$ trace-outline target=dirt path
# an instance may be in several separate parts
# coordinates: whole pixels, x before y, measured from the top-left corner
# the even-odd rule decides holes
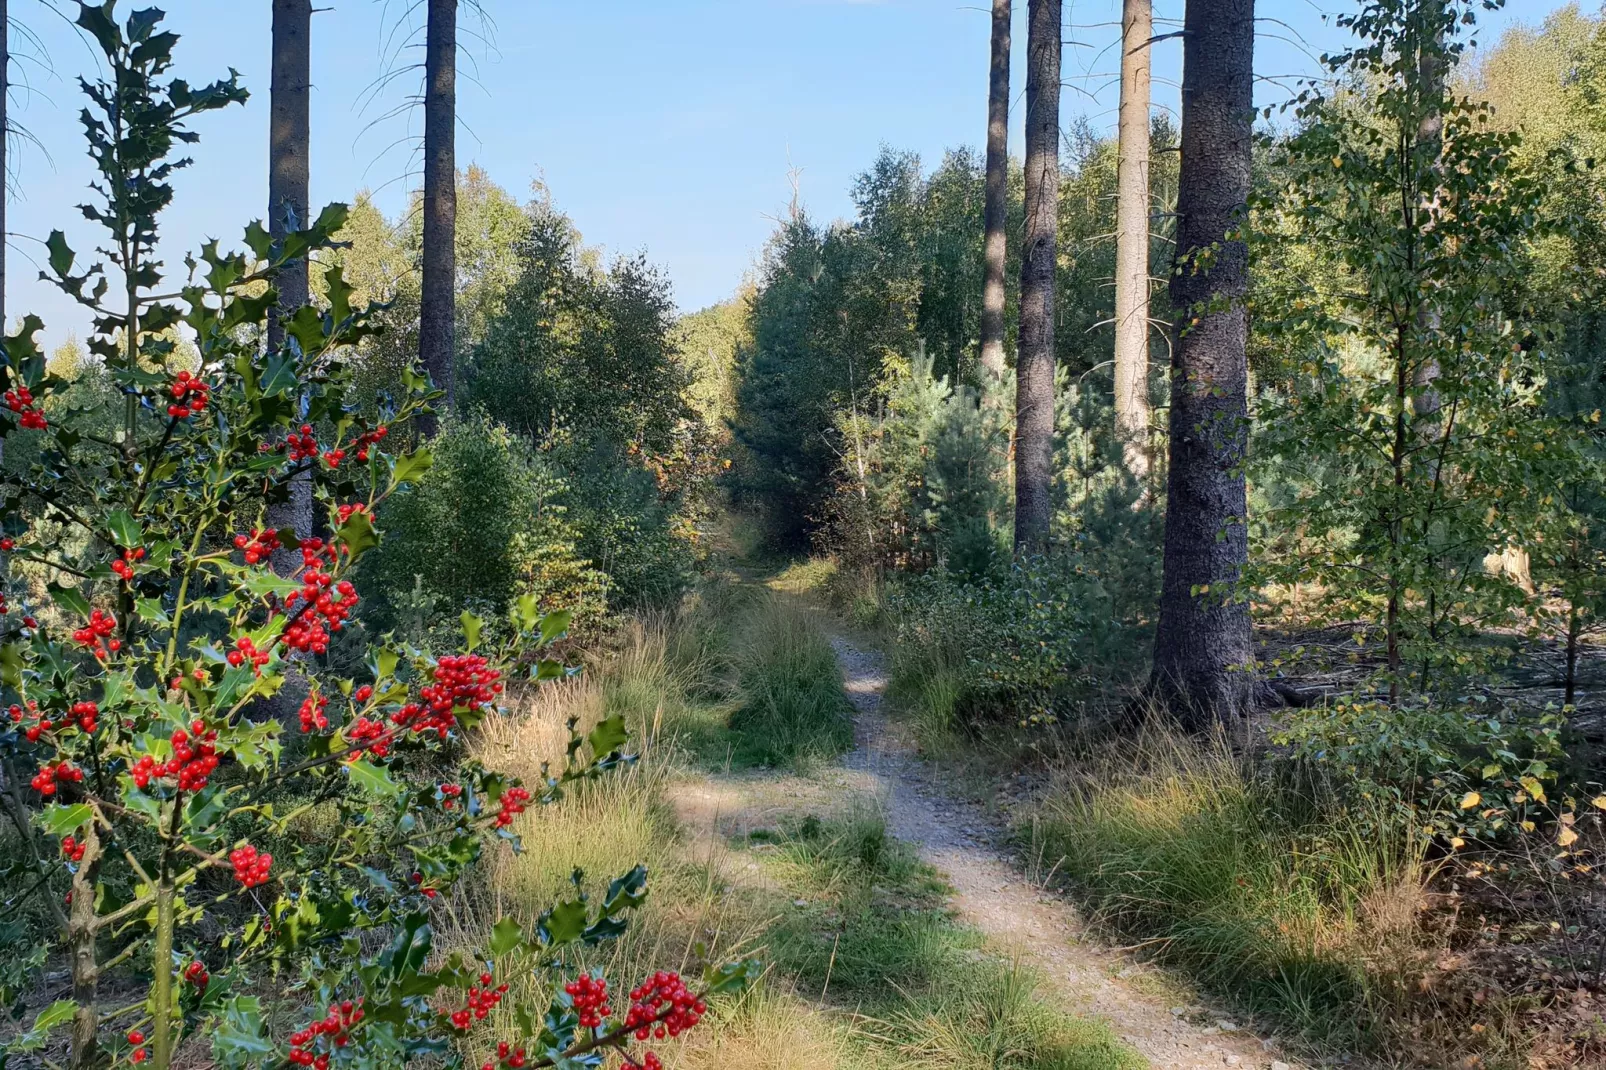
[[[884,801],[892,833],[916,847],[924,859],[941,871],[954,889],[953,905],[963,920],[1041,971],[1063,991],[1068,1008],[1102,1019],[1160,1070],[1189,1070],[1233,1066],[1295,1070],[1299,1065],[1226,1018],[1199,1007],[1178,1008],[1122,979],[1143,976],[1133,959],[1083,940],[1083,924],[1073,907],[1030,884],[1001,849],[1002,830],[976,808],[952,797],[915,756],[912,743],[880,710],[885,679],[880,655],[833,638],[846,689],[857,710],[857,747],[843,761]]]

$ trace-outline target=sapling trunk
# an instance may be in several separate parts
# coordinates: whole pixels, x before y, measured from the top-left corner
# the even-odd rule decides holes
[[[67,928],[67,939],[75,1007],[71,1035],[70,1070],[94,1070],[101,1065],[98,1041],[99,1016],[98,1001],[99,968],[96,951],[95,887],[102,847],[96,825],[93,821],[86,824],[85,852],[73,877]]]

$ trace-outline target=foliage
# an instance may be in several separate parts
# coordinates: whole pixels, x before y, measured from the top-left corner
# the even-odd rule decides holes
[[[1554,325],[1521,292],[1527,242],[1568,227],[1545,203],[1542,176],[1521,159],[1519,136],[1490,127],[1485,109],[1420,78],[1421,65],[1453,66],[1466,44],[1460,35],[1471,4],[1426,5],[1380,0],[1341,20],[1361,41],[1329,64],[1366,82],[1363,112],[1342,98],[1307,90],[1299,99],[1300,130],[1277,147],[1282,186],[1274,212],[1339,259],[1331,290],[1315,289],[1311,280],[1282,275],[1255,302],[1280,309],[1272,330],[1300,365],[1287,387],[1262,398],[1260,445],[1266,462],[1307,473],[1301,492],[1262,518],[1262,544],[1298,531],[1300,551],[1269,559],[1262,580],[1312,581],[1333,620],[1362,620],[1381,634],[1387,647],[1386,683],[1396,697],[1404,687],[1431,687],[1475,661],[1470,639],[1479,629],[1506,620],[1522,593],[1480,566],[1489,549],[1524,543],[1549,487],[1568,480],[1579,459],[1577,437],[1565,422],[1546,416],[1541,392],[1547,352],[1557,341]],[[1441,136],[1423,132],[1426,120],[1442,121]]]
[[[599,624],[607,608],[607,576],[593,568],[575,542],[576,532],[567,514],[568,487],[546,458],[521,439],[482,415],[449,421],[430,445],[433,462],[429,478],[394,499],[387,511],[387,539],[363,562],[362,577],[372,583],[376,598],[362,618],[379,630],[398,627],[411,641],[422,641],[430,629],[465,608],[499,619],[521,598],[532,598],[544,613],[568,608],[578,629],[589,630]]]
[[[1568,760],[1561,739],[1563,720],[1557,713],[1526,711],[1512,703],[1496,703],[1486,699],[1452,704],[1421,700],[1399,704],[1345,698],[1323,706],[1290,712],[1273,738],[1290,761],[1307,763],[1331,778],[1350,799],[1361,800],[1382,821],[1461,848],[1470,839],[1494,839],[1505,834],[1534,831],[1540,823],[1552,824],[1559,807],[1571,812],[1575,803],[1550,797]],[[1557,827],[1565,840],[1572,819]]]
[[[350,354],[375,325],[334,266],[323,274],[325,304],[288,315],[283,348],[260,348],[276,270],[286,263],[329,248],[348,215],[340,205],[275,241],[259,223],[246,228],[247,255],[204,246],[177,298],[156,296],[161,271],[151,255],[159,211],[170,202],[173,144],[196,140],[183,121],[245,97],[233,79],[198,90],[167,76],[177,35],[159,30],[160,11],[136,11],[119,24],[112,0],[79,7],[78,23],[105,53],[111,80],[85,85],[92,107],[84,114],[104,200],[84,210],[110,230],[109,257],[127,281],[126,304],[114,309],[100,265],[81,270],[59,231],[48,241],[51,280],[98,314],[90,347],[125,400],[122,425],[111,437],[95,432],[34,343],[36,317],[5,342],[4,545],[8,566],[26,562],[39,582],[8,574],[0,678],[10,713],[0,744],[13,819],[73,975],[72,996],[43,1009],[5,1056],[57,1045],[52,1032],[70,1024],[69,1065],[79,1070],[126,1058],[166,1070],[186,1047],[209,1044],[219,1066],[385,1066],[454,1054],[514,977],[532,977],[540,989],[513,1014],[496,1066],[594,1066],[647,1025],[696,1022],[703,994],[745,983],[748,966],[710,967],[700,992],[614,1014],[593,1013],[560,984],[570,948],[615,939],[646,893],[643,868],[623,873],[599,898],[569,897],[528,925],[498,921],[485,945],[438,956],[433,947],[435,900],[498,838],[517,848],[517,815],[628,762],[623,721],[610,718],[569,739],[562,765],[525,785],[457,755],[457,740],[500,710],[507,685],[565,675],[541,649],[564,633],[567,614],[542,615],[533,598],[514,599],[501,638],[465,611],[457,650],[378,640],[351,673],[335,674],[319,662],[360,601],[352,570],[380,542],[379,516],[430,467],[427,450],[407,451],[402,430],[435,394],[410,370],[376,414],[358,413]],[[330,539],[263,529],[263,513],[299,477],[311,481]],[[311,686],[299,710],[300,734],[245,716],[254,701],[285,688],[294,661]],[[163,368],[176,349],[162,334],[182,322],[200,359],[194,370]],[[102,1005],[101,981],[113,977],[143,993],[121,1009]],[[269,567],[275,548],[301,559],[285,576]],[[275,997],[253,980],[276,970]]]
[[[773,601],[747,616],[736,651],[736,674],[741,703],[728,718],[737,758],[753,764],[804,766],[835,756],[852,745],[852,710],[842,690],[840,669],[829,641],[802,611]]]

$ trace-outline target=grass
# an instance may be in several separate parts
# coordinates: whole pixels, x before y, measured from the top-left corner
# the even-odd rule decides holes
[[[807,611],[768,593],[744,618],[735,647],[736,672],[740,701],[728,720],[738,757],[747,764],[804,767],[835,756],[853,744],[852,708],[842,690],[840,670],[831,644]]]
[[[725,722],[758,692],[784,705],[791,690],[812,696],[792,708],[841,710],[825,701],[823,679],[842,703],[840,680],[819,629],[761,590],[704,590],[682,615],[647,620],[622,632],[582,678],[533,691],[513,717],[488,723],[475,744],[475,757],[518,776],[536,777],[542,760],[561,754],[571,716],[584,728],[603,716],[622,712],[635,729],[643,751],[638,764],[518,820],[523,853],[489,852],[479,881],[454,890],[437,942],[442,949],[480,946],[493,920],[505,912],[530,923],[554,898],[569,896],[576,867],[589,891],[641,861],[650,863],[649,895],[624,938],[574,957],[566,971],[595,967],[627,985],[656,968],[695,969],[700,961],[756,953],[769,964],[764,980],[744,996],[716,1004],[703,1025],[679,1040],[654,1047],[672,1070],[715,1070],[752,1064],[791,1070],[1124,1070],[1144,1065],[1101,1028],[1055,1010],[1027,969],[988,955],[979,936],[956,925],[943,908],[941,882],[889,834],[878,810],[862,805],[823,820],[803,818],[770,836],[758,834],[734,848],[686,840],[667,801],[676,781],[743,747],[742,733],[783,722],[765,719],[734,729]],[[548,978],[524,978],[519,996],[544,1004]],[[484,1036],[506,1036],[517,1028],[512,1020],[492,1021]],[[476,1066],[487,1052],[467,1051]]]
[[[1142,942],[1159,961],[1180,969],[1202,985],[1331,1049],[1364,1050],[1374,1043],[1379,1006],[1396,998],[1397,968],[1417,951],[1416,911],[1425,875],[1408,838],[1364,836],[1356,822],[1324,809],[1294,786],[1278,782],[1236,758],[1224,744],[1204,744],[1152,729],[1143,738],[1088,766],[1063,770],[1021,830],[1044,869],[1073,888],[1098,922],[1125,939]]]

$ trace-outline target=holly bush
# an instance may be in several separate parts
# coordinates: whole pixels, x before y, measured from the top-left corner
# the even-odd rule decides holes
[[[91,351],[123,399],[120,427],[47,368],[34,316],[3,343],[3,614],[0,618],[0,746],[7,810],[24,849],[7,874],[6,911],[31,902],[49,931],[43,956],[65,958],[72,994],[43,1008],[6,1043],[0,1061],[87,1068],[140,1063],[163,1069],[204,1044],[219,1067],[463,1065],[469,1051],[496,1051],[485,1067],[593,1067],[617,1051],[627,1067],[658,1065],[635,1045],[695,1026],[710,993],[745,983],[752,964],[711,965],[699,981],[656,973],[624,997],[568,963],[579,948],[617,937],[647,892],[644,868],[546,910],[532,929],[501,919],[480,948],[444,953],[434,949],[431,920],[440,896],[496,843],[517,851],[519,814],[630,761],[624,723],[612,718],[571,737],[562,763],[528,785],[462,758],[461,738],[523,688],[567,673],[549,651],[568,619],[520,598],[495,627],[465,611],[456,649],[428,649],[381,636],[337,674],[325,656],[363,599],[352,569],[379,544],[387,502],[426,475],[431,454],[412,442],[408,423],[437,396],[424,375],[408,372],[394,395],[359,412],[353,388],[353,344],[376,329],[336,267],[326,271],[319,304],[281,310],[273,281],[330,248],[347,212],[338,204],[274,237],[259,223],[246,228],[244,253],[209,243],[187,262],[188,280],[165,293],[154,245],[190,119],[246,99],[236,75],[199,89],[169,75],[176,38],[153,8],[118,19],[113,1],[79,5],[77,21],[105,55],[108,79],[86,85],[85,129],[101,178],[84,216],[106,227],[105,262],[82,266],[60,231],[50,235],[46,277],[95,314]],[[498,1012],[516,1035],[482,1036],[513,978],[535,976],[550,1002]],[[302,532],[270,525],[268,508],[289,501],[293,483],[310,488],[314,522]],[[283,690],[295,716],[263,716]],[[179,335],[200,355],[180,368]]]

